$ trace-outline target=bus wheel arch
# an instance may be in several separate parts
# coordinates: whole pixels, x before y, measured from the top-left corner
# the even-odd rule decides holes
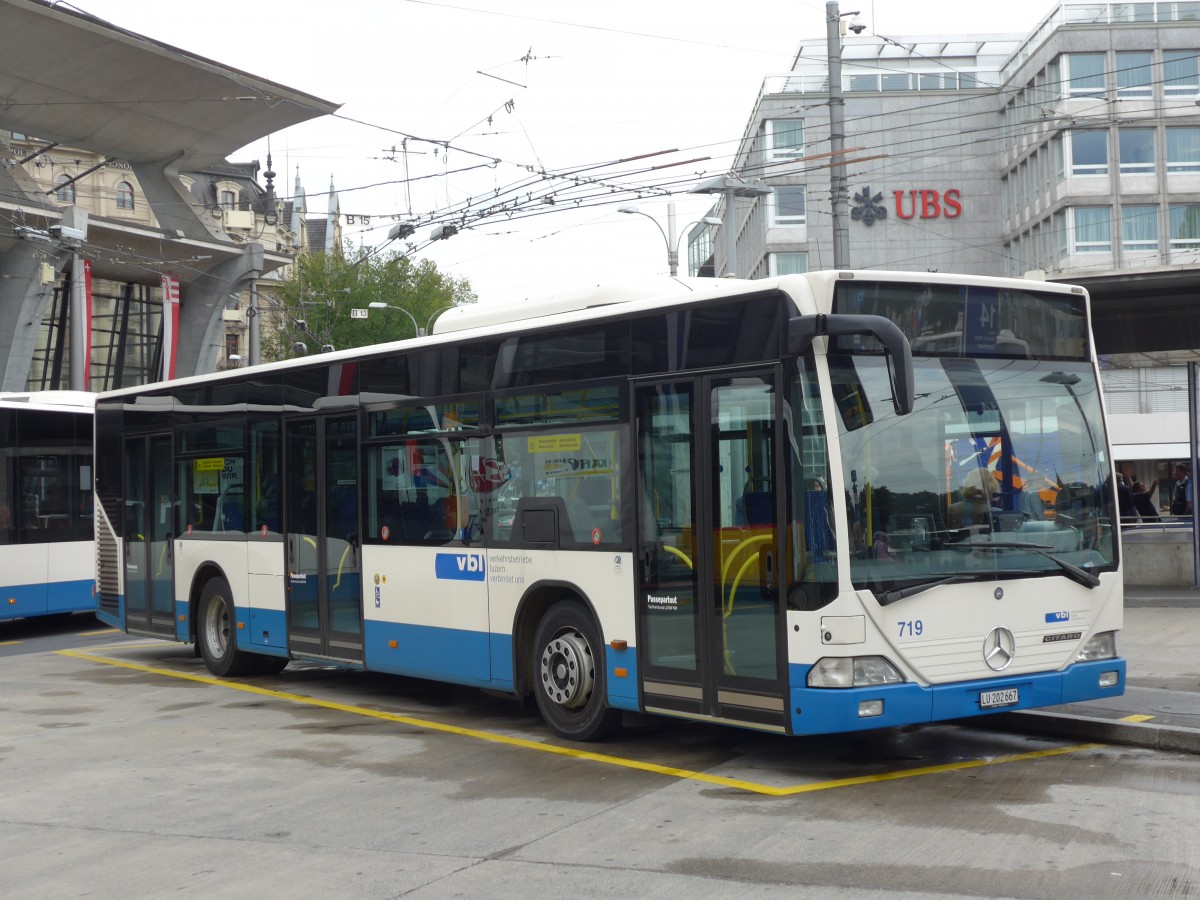
[[[599,739],[613,732],[620,724],[621,712],[607,705],[606,663],[599,621],[590,602],[578,591],[568,585],[547,584],[534,586],[523,599],[514,630],[515,672],[520,691],[533,693],[542,717],[556,734],[570,740],[586,741]]]

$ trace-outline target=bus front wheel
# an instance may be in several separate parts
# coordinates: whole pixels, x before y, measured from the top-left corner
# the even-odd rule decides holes
[[[535,697],[542,717],[556,734],[569,740],[586,741],[599,739],[619,728],[621,712],[605,705],[606,683],[603,650],[596,625],[582,604],[576,601],[560,601],[550,608],[540,622],[535,633],[532,663]]]
[[[224,578],[217,577],[209,581],[202,591],[199,603],[200,612],[197,631],[197,640],[201,654],[208,669],[214,674],[221,677],[246,675],[255,671],[258,665],[258,656],[238,650],[236,638],[236,616],[229,587]]]

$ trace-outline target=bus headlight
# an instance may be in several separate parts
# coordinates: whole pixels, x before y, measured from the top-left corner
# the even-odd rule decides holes
[[[1116,632],[1104,632],[1094,636],[1082,647],[1077,656],[1077,662],[1083,662],[1116,658],[1117,653],[1116,648]]]
[[[807,677],[807,686],[817,688],[848,688],[900,683],[905,680],[892,663],[882,656],[864,656],[862,657],[826,657],[819,660],[810,670]]]

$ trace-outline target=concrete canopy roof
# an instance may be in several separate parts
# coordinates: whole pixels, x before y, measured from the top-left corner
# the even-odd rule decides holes
[[[339,105],[296,91],[128,31],[62,6],[51,7],[47,0],[0,0],[0,125],[10,130],[108,155],[134,163],[174,162],[183,170],[204,168],[269,133],[336,111]]]

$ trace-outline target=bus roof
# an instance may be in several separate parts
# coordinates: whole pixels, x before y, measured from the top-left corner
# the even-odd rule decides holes
[[[40,391],[10,392],[0,392],[0,405],[11,408],[18,405],[22,408],[50,409],[62,411],[94,411],[97,394],[85,391],[59,390],[42,390]]]

